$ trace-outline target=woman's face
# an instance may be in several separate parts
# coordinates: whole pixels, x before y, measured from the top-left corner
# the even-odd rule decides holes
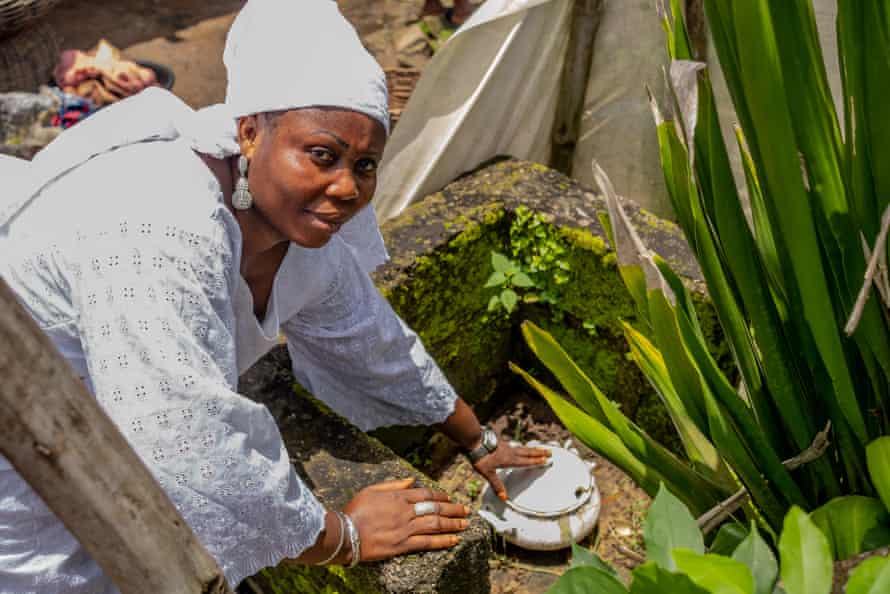
[[[377,169],[386,141],[386,132],[379,122],[366,115],[347,110],[323,108],[308,108],[284,112],[279,115],[263,115],[244,118],[239,122],[239,135],[242,151],[249,161],[248,180],[256,211],[279,237],[310,248],[322,247],[351,218],[371,200],[376,189]]]

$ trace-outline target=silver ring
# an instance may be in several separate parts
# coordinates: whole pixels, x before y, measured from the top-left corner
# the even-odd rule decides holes
[[[425,515],[434,514],[438,512],[438,503],[431,501],[422,501],[414,504],[414,512],[417,517]]]

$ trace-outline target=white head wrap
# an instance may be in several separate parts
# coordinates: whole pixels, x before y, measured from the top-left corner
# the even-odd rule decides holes
[[[25,189],[9,200],[0,201],[0,238],[6,225],[46,186],[89,159],[114,149],[139,142],[188,138],[195,150],[219,158],[240,154],[235,118],[250,114],[315,106],[342,108],[364,113],[378,121],[389,131],[389,121],[385,77],[380,67],[362,45],[353,27],[342,15],[333,0],[249,0],[237,17],[228,35],[224,56],[228,77],[226,102],[195,112],[170,93],[159,89],[150,89],[105,109],[65,132],[36,156],[30,165]],[[340,229],[338,236],[344,240],[365,270],[370,271],[386,261],[387,255],[373,209],[367,206]]]
[[[236,18],[228,34],[224,55],[228,78],[226,104],[235,117],[265,112],[315,106],[328,106],[349,109],[368,115],[381,123],[389,131],[389,121],[386,78],[379,65],[363,46],[353,26],[344,18],[334,0],[249,0]]]

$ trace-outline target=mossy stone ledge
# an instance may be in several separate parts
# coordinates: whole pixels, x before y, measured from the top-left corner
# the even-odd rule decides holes
[[[239,392],[268,407],[275,418],[296,471],[328,509],[340,509],[361,489],[375,483],[413,476],[420,485],[435,486],[434,482],[414,468],[377,440],[365,434],[318,402],[296,388],[286,348],[279,346],[246,372],[239,382]],[[490,591],[488,562],[491,552],[489,529],[479,517],[473,517],[459,545],[450,550],[403,556],[382,562],[363,564],[353,568],[307,566],[288,563],[264,570],[251,578],[251,587],[243,587],[242,592],[253,592],[256,588],[263,594],[485,594]]]

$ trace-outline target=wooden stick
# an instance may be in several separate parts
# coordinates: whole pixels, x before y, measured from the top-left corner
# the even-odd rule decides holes
[[[45,335],[18,302],[10,288],[0,278],[0,431],[0,451],[68,528],[123,594],[228,594],[232,592],[215,560],[208,554],[129,444]]]
[[[890,230],[890,205],[888,205],[881,218],[881,227],[864,276],[864,282],[861,288],[849,319],[844,329],[847,336],[851,336],[855,331],[859,323],[871,290],[871,286],[875,279],[875,275],[879,268],[879,261],[883,260],[886,256],[886,245],[888,230]]]
[[[550,161],[553,168],[567,174],[571,171],[573,157],[580,130],[587,84],[593,60],[594,44],[603,8],[604,0],[573,0],[573,9],[563,69],[560,82],[556,113],[552,130],[553,149]]]
[[[627,547],[623,545],[616,545],[616,550],[626,557],[639,564],[646,563],[646,557]]]

